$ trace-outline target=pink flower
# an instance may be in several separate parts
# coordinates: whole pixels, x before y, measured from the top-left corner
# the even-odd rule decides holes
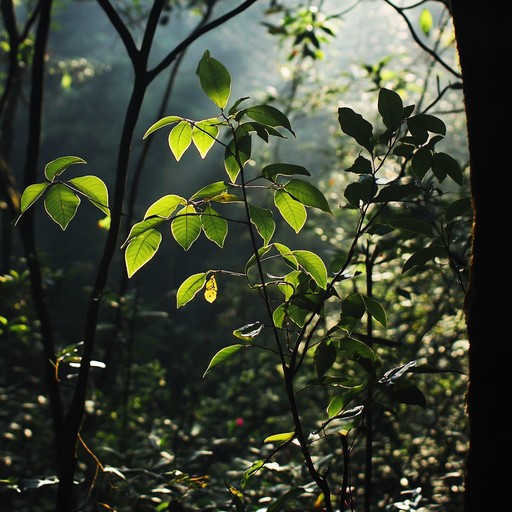
[[[238,426],[240,426],[244,425],[244,421],[243,418],[240,417],[235,420],[235,424]]]

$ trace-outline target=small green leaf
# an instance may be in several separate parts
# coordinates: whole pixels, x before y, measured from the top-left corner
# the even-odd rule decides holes
[[[362,298],[365,305],[366,309],[371,316],[376,320],[385,328],[387,327],[387,317],[386,313],[384,309],[380,303],[374,299],[370,297],[365,295],[361,295]]]
[[[224,181],[220,181],[213,183],[201,188],[201,189],[191,196],[191,200],[196,199],[210,199],[222,193],[227,191],[229,187]]]
[[[304,250],[294,250],[292,252],[301,268],[309,275],[310,275],[320,288],[325,290],[327,286],[327,270],[325,265],[321,258],[316,254],[310,251]]]
[[[328,213],[332,213],[326,198],[320,190],[308,182],[294,178],[284,185],[284,188],[292,197],[306,206],[317,208]]]
[[[232,183],[234,184],[239,173],[251,156],[252,147],[251,136],[242,136],[236,140],[232,140],[225,149],[224,162],[225,169]]]
[[[395,92],[386,88],[382,88],[379,92],[378,105],[378,110],[382,118],[384,124],[390,131],[396,131],[402,123],[403,117],[403,103],[399,95]]]
[[[201,215],[201,222],[202,228],[207,238],[215,243],[222,248],[228,231],[228,222],[222,217],[209,205],[207,205],[204,211]]]
[[[240,112],[245,114],[252,119],[258,122],[271,127],[281,126],[294,135],[290,122],[285,114],[273,106],[263,104],[251,107],[240,111]]]
[[[412,170],[417,177],[421,180],[425,175],[432,165],[432,151],[426,147],[420,147],[414,154],[411,162]]]
[[[22,214],[30,208],[35,202],[44,192],[51,183],[46,182],[29,185],[23,192],[20,202],[20,209],[21,213],[15,222],[17,223]]]
[[[430,11],[430,10],[426,9],[426,8],[421,11],[419,18],[419,25],[422,32],[427,36],[429,35],[433,27],[433,17]]]
[[[176,123],[184,120],[182,117],[173,115],[174,116],[168,116],[161,119],[152,125],[144,134],[143,139],[147,138],[147,136],[159,129]]]
[[[125,261],[128,277],[130,278],[155,255],[160,245],[162,237],[161,233],[153,228],[152,230],[148,230],[139,236],[131,240],[126,249],[125,254]]]
[[[179,161],[192,142],[192,129],[190,123],[187,121],[181,121],[172,129],[169,135],[168,140],[169,146],[176,160]]]
[[[290,441],[295,435],[295,432],[291,431],[293,432],[288,432],[271,435],[265,438],[263,442],[264,443],[281,443]]]
[[[451,179],[461,187],[463,183],[463,173],[458,162],[448,154],[440,152],[441,153],[433,153],[432,168],[434,174],[439,181],[443,181],[441,177],[448,175]]]
[[[276,226],[273,217],[272,211],[257,206],[249,205],[250,216],[251,220],[259,234],[263,239],[265,245],[268,245],[274,233]]]
[[[206,370],[203,375],[203,379],[212,369],[225,361],[238,351],[246,345],[240,344],[236,344],[224,348],[217,352],[211,360]]]
[[[219,122],[216,118],[200,121],[194,124],[192,131],[192,140],[202,158],[204,159],[208,152],[214,144],[219,132],[219,128],[218,126]]]
[[[274,195],[274,202],[283,218],[294,230],[297,234],[301,230],[305,223],[307,218],[307,214],[305,206],[291,197],[287,192],[281,189],[277,189]]]
[[[183,306],[195,297],[196,294],[204,287],[206,282],[207,276],[210,272],[205,272],[201,273],[198,273],[188,277],[179,287],[177,293],[177,309]]]
[[[164,219],[168,219],[174,213],[178,206],[186,204],[186,200],[182,197],[174,194],[170,194],[162,197],[153,203],[147,210],[144,216],[144,220],[154,217],[158,217]]]
[[[182,246],[184,250],[188,250],[200,234],[202,225],[200,216],[197,213],[193,205],[188,205],[181,209],[171,223],[171,231],[176,241]]]
[[[346,169],[346,172],[352,172],[358,174],[368,174],[368,175],[372,174],[373,170],[371,162],[363,156],[359,155],[354,162],[354,163],[350,168]]]
[[[133,225],[126,240],[122,244],[121,248],[123,248],[135,238],[142,235],[148,231],[153,230],[160,225],[163,221],[163,219],[156,217],[151,217]]]
[[[231,92],[231,77],[229,72],[222,63],[211,57],[209,51],[205,51],[198,65],[196,72],[199,77],[201,86],[206,95],[220,108],[224,109],[228,102]]]
[[[322,377],[332,366],[336,359],[337,353],[335,345],[326,340],[322,340],[317,346],[315,350],[314,357],[314,364],[316,372],[318,377]]]
[[[71,190],[63,184],[58,183],[51,187],[45,197],[44,204],[46,210],[54,222],[60,225],[63,231],[66,229],[69,223],[74,217],[81,201],[79,197]]]
[[[246,486],[249,480],[252,476],[258,472],[263,468],[265,464],[265,460],[259,460],[255,461],[251,466],[251,467],[244,472],[244,475],[240,482],[243,488]]]
[[[45,177],[52,183],[56,177],[61,174],[70,166],[74,164],[83,164],[88,163],[80,157],[72,156],[63,156],[65,157],[60,157],[46,164],[44,171]]]
[[[98,208],[108,216],[111,213],[108,205],[108,190],[104,182],[96,176],[89,175],[75,178],[68,181],[73,185],[73,187],[80,191],[94,206]]]

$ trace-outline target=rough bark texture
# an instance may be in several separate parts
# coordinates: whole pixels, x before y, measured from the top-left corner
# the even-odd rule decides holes
[[[512,447],[509,419],[511,346],[509,317],[511,304],[509,287],[512,283],[512,266],[506,245],[510,236],[509,170],[510,160],[508,125],[512,115],[512,98],[507,74],[510,63],[512,40],[512,6],[510,2],[496,2],[489,7],[476,0],[452,0],[452,11],[463,78],[471,168],[470,173],[474,215],[471,274],[471,282],[466,303],[469,349],[470,380],[467,399],[470,429],[470,445],[466,473],[465,511],[504,510],[510,505],[509,490],[510,462]]]

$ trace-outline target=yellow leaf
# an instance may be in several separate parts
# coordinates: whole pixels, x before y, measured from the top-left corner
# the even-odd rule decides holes
[[[217,285],[216,281],[215,276],[213,273],[210,278],[208,280],[205,286],[205,291],[204,296],[206,300],[210,303],[212,303],[216,300],[217,294]]]

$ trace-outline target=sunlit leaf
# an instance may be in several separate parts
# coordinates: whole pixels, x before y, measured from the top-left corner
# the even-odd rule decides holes
[[[331,212],[329,205],[323,193],[316,187],[305,181],[297,179],[293,179],[284,185],[284,189],[294,198],[306,206],[317,208],[330,214]]]
[[[183,121],[183,117],[172,115],[174,116],[167,116],[154,123],[144,134],[143,139],[144,139],[149,135],[160,128],[168,126],[174,124],[178,122]]]
[[[43,182],[30,185],[23,191],[20,202],[20,207],[21,215],[16,219],[16,223],[17,223],[22,214],[35,203],[35,202],[44,192],[50,184],[49,182]]]
[[[231,93],[231,77],[229,72],[221,62],[211,57],[209,51],[205,51],[198,65],[196,72],[199,77],[201,86],[206,95],[221,109],[225,109]]]
[[[121,248],[123,248],[132,240],[137,237],[148,231],[153,230],[160,225],[163,221],[163,219],[156,217],[151,217],[133,225],[126,240],[122,244]]]
[[[147,210],[144,216],[144,220],[154,216],[166,219],[170,218],[175,211],[179,205],[186,205],[186,200],[182,197],[174,194],[170,194],[162,197],[153,203]]]
[[[307,218],[307,213],[304,205],[292,197],[285,191],[281,189],[275,190],[274,198],[274,202],[283,218],[292,228],[297,233],[301,230],[305,223]]]
[[[85,195],[88,200],[96,207],[103,211],[106,215],[110,215],[110,210],[108,204],[109,199],[108,196],[108,190],[104,182],[98,177],[92,175],[83,176],[74,178],[69,181],[73,186],[75,188]]]
[[[51,182],[53,182],[55,178],[61,174],[70,166],[76,164],[83,164],[88,163],[80,157],[72,156],[63,156],[65,157],[60,157],[47,163],[44,170],[44,173],[47,179]]]
[[[263,442],[266,443],[281,443],[289,441],[295,436],[295,432],[293,430],[292,432],[288,432],[276,434],[271,435],[265,438]]]
[[[172,129],[169,135],[168,139],[168,143],[172,153],[177,161],[179,161],[192,142],[192,127],[188,121],[181,121]]]
[[[177,299],[177,309],[183,306],[195,297],[195,296],[205,285],[208,272],[202,272],[190,276],[182,283],[178,289],[176,297]]]
[[[307,274],[311,276],[320,288],[326,289],[327,283],[327,270],[325,265],[321,258],[313,252],[305,250],[295,250],[291,252],[295,257],[298,263],[304,270]]]
[[[197,214],[193,205],[188,205],[181,210],[180,210],[172,222],[171,227],[171,231],[176,241],[182,246],[184,250],[188,250],[200,234],[202,225],[200,216]]]
[[[215,367],[221,364],[246,345],[240,344],[236,344],[226,347],[225,347],[216,353],[211,360],[206,370],[203,375],[203,378]]]
[[[205,288],[204,297],[207,302],[212,303],[216,300],[218,292],[217,282],[216,281],[215,274],[212,274],[208,280],[205,285]]]
[[[348,406],[351,401],[358,395],[365,390],[367,386],[366,383],[362,383],[362,384],[346,389],[342,392],[334,396],[330,401],[327,407],[327,413],[329,418],[332,418],[341,414],[344,408]],[[350,418],[353,416],[351,414]]]
[[[251,220],[260,236],[262,237],[265,245],[268,245],[275,231],[276,226],[273,217],[272,211],[265,208],[262,208],[257,206],[249,205],[250,216]]]
[[[155,229],[151,229],[143,232],[144,233],[131,240],[126,248],[125,255],[125,261],[128,277],[130,278],[155,255],[160,245],[162,237],[161,233]]]
[[[434,23],[432,14],[430,10],[428,9],[422,9],[422,10],[419,17],[419,25],[421,30],[424,34],[428,36],[430,33],[433,27],[433,23]]]
[[[236,143],[232,140],[225,149],[224,164],[225,169],[232,183],[235,183],[237,177],[251,156],[252,147],[251,136],[244,136],[237,139]]]
[[[205,158],[208,152],[214,144],[219,132],[219,128],[218,126],[219,122],[216,118],[212,119],[203,120],[194,124],[192,131],[192,140],[197,149],[200,154],[201,158]]]
[[[79,197],[65,185],[58,183],[50,188],[45,196],[44,205],[47,212],[54,221],[64,230],[66,229],[69,223],[74,217],[81,201]]]
[[[209,205],[207,205],[200,218],[202,227],[206,237],[222,248],[228,232],[228,222],[222,217]]]
[[[243,503],[243,493],[228,482],[224,482],[233,500],[234,504],[236,508],[236,512],[246,512],[245,506]]]
[[[224,181],[220,181],[208,185],[202,188],[191,196],[191,200],[200,198],[203,199],[209,199],[222,193],[228,190],[228,185]]]
[[[250,478],[253,476],[263,468],[265,464],[265,460],[256,460],[251,466],[251,467],[244,472],[244,475],[242,479],[241,478],[241,482],[242,488],[246,486]]]

